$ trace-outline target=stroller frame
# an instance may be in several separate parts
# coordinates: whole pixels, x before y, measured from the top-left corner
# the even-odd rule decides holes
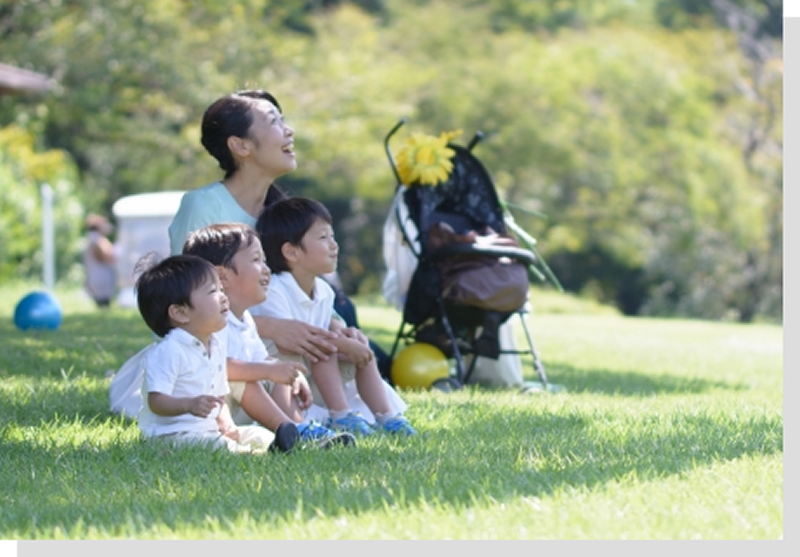
[[[459,389],[468,383],[482,354],[479,330],[483,333],[480,318],[498,320],[498,326],[504,323],[514,314],[519,315],[528,348],[496,348],[492,357],[509,354],[516,355],[531,354],[534,370],[542,384],[543,390],[548,390],[548,381],[544,366],[537,351],[525,317],[529,312],[527,299],[521,307],[512,311],[500,313],[449,303],[439,290],[434,296],[436,306],[424,320],[409,319],[407,315],[408,303],[404,307],[402,321],[396,335],[389,358],[394,359],[402,340],[407,344],[415,342],[429,342],[442,349],[447,356],[455,360],[455,375],[435,382],[431,387],[446,391]],[[514,246],[478,246],[474,244],[450,244],[428,251],[422,241],[419,252],[414,248],[416,239],[410,238],[398,205],[393,214],[404,240],[417,261],[413,282],[422,265],[433,266],[448,258],[474,255],[487,256],[498,259],[507,258],[523,263],[530,271],[537,260],[535,252]],[[482,164],[470,153],[484,135],[479,130],[465,148],[449,142],[448,147],[456,151],[458,157],[469,157],[471,163],[482,176],[500,206],[494,185]],[[389,147],[390,138],[407,122],[402,118],[387,134],[384,141],[385,150],[397,182],[397,190],[404,187]],[[426,333],[426,329],[440,333],[436,342],[421,336]],[[506,232],[505,223],[499,222],[494,225],[503,229],[497,232]],[[464,356],[472,356],[468,366],[464,364]],[[460,336],[456,334],[456,329],[467,334]]]

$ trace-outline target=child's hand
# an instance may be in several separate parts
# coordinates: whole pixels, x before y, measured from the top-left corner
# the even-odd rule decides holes
[[[274,373],[273,382],[280,384],[284,384],[289,386],[293,386],[298,376],[304,376],[307,372],[305,365],[299,362],[286,361],[270,360],[269,362],[273,369]]]
[[[356,340],[362,344],[366,345],[370,344],[369,343],[368,337],[359,329],[355,327],[347,327],[340,330],[339,333],[345,337],[351,339]]]
[[[218,420],[218,425],[220,433],[224,436],[234,440],[238,442],[240,439],[240,431],[238,427],[232,422],[228,422],[225,420]]]
[[[307,358],[312,362],[327,361],[337,350],[332,341],[337,338],[336,334],[323,328],[315,327],[298,320],[259,317],[256,321],[260,336],[274,341],[279,350],[284,353],[295,354]]]
[[[238,442],[241,434],[239,429],[233,420],[228,405],[223,402],[216,418],[216,423],[221,434]]]
[[[374,354],[368,345],[363,344],[360,340],[352,338],[344,338],[339,341],[340,354],[344,355],[346,360],[359,367],[364,366],[374,359]]]
[[[189,411],[192,415],[203,418],[208,417],[216,409],[222,407],[224,403],[223,399],[219,397],[210,395],[201,395],[190,400]]]
[[[292,385],[292,394],[296,399],[301,410],[307,410],[313,404],[313,397],[305,375],[299,372]]]

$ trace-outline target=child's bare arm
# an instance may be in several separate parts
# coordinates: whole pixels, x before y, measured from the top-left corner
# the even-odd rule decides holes
[[[331,319],[329,325],[329,332],[336,334],[338,338],[343,336],[348,338],[355,339],[365,345],[369,345],[369,339],[358,327],[348,326],[341,318],[335,315]]]
[[[155,414],[163,416],[175,416],[188,413],[198,417],[205,418],[217,407],[224,405],[224,400],[220,397],[209,395],[203,395],[196,397],[174,397],[165,393],[151,392],[148,395],[148,404],[151,411]]]
[[[289,319],[283,319],[262,315],[254,315],[253,318],[256,324],[260,337],[271,339],[282,352],[303,356],[314,362],[328,359],[335,351],[335,346],[330,342],[335,335],[330,331],[310,325],[301,321]]]
[[[344,327],[338,330],[338,334],[339,334],[348,338],[356,340],[361,343],[368,346],[369,344],[369,340],[367,336],[359,329],[355,327]]]
[[[308,372],[306,368],[301,362],[283,361],[272,358],[263,361],[251,362],[228,358],[227,363],[227,377],[229,381],[236,381],[251,382],[269,380],[277,384],[291,385],[300,373],[304,375]]]
[[[363,343],[360,339],[342,336],[334,341],[337,346],[338,352],[348,361],[358,366],[363,366],[370,362],[375,357],[368,344]]]
[[[301,362],[283,361],[272,358],[259,362],[246,362],[229,358],[227,362],[227,376],[229,381],[255,382],[265,380],[269,380],[276,384],[284,384],[292,387],[292,395],[297,396],[301,408],[306,409],[313,403],[313,397],[306,379],[307,369]]]
[[[223,404],[220,409],[220,411],[216,419],[219,430],[221,434],[237,441],[239,440],[239,430],[232,418],[228,404]]]
[[[329,329],[338,335],[338,338],[333,341],[341,355],[348,361],[357,365],[365,365],[374,358],[374,354],[369,346],[369,339],[361,330],[355,327],[349,327],[338,319],[335,318],[330,321]]]

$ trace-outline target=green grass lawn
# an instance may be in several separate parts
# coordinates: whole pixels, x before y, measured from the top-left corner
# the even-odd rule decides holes
[[[401,392],[420,435],[412,439],[369,438],[353,450],[307,451],[265,457],[211,453],[194,448],[171,452],[139,440],[137,426],[108,413],[107,375],[152,339],[134,309],[95,310],[81,292],[56,290],[66,315],[57,331],[20,332],[11,321],[16,302],[31,286],[0,287],[0,406],[0,539],[538,539],[583,540],[677,539],[754,540],[783,539],[783,329],[779,326],[622,317],[608,309],[562,295],[535,291],[529,323],[550,381],[566,388],[560,393],[521,394],[516,390],[491,391],[469,388],[454,392]],[[362,328],[388,350],[399,323],[400,314],[375,297],[357,300]],[[537,380],[528,358],[524,359],[526,380]]]

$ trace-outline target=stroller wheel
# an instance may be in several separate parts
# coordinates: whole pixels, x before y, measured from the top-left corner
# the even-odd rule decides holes
[[[457,390],[459,390],[462,386],[459,381],[451,377],[446,378],[441,378],[436,380],[431,384],[431,388],[437,390],[444,392],[451,392]]]

